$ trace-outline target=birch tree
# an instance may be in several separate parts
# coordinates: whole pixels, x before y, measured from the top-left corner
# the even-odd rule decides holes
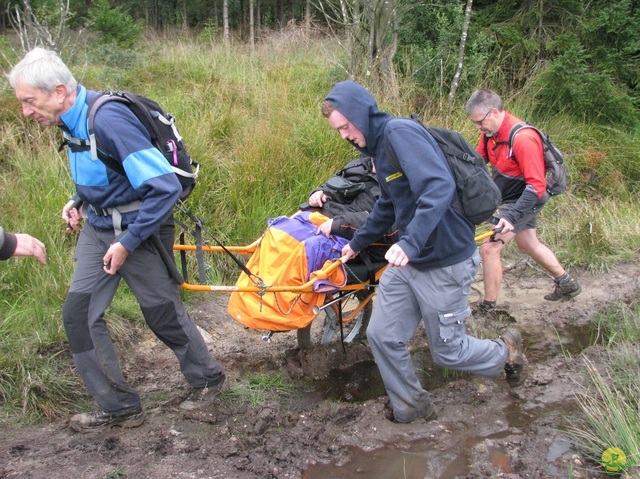
[[[182,18],[182,29],[185,33],[188,29],[188,21],[187,4],[187,0],[183,0],[182,3],[182,10],[181,14]]]
[[[458,59],[454,76],[452,81],[448,99],[449,105],[453,105],[462,72],[465,53],[466,40],[471,17],[473,0],[467,0],[459,48]]]
[[[228,5],[229,0],[223,0],[223,36],[226,47],[229,48],[231,44],[230,38],[229,19],[229,3]]]
[[[250,41],[250,45],[252,50],[255,50],[255,35],[254,12],[254,0],[249,0],[249,19]]]

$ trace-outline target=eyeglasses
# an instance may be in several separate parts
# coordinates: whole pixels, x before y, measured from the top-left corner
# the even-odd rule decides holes
[[[475,124],[479,126],[482,125],[482,124],[487,117],[493,110],[493,108],[486,113],[482,119],[477,121],[473,120],[471,121]]]

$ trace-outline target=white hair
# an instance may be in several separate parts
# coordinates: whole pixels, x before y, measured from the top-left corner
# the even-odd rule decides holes
[[[18,83],[22,82],[32,87],[40,89],[50,93],[54,90],[56,86],[61,84],[65,85],[68,91],[74,91],[77,87],[77,82],[69,69],[56,52],[37,47],[27,53],[22,60],[15,65],[7,76],[8,80],[14,91]]]

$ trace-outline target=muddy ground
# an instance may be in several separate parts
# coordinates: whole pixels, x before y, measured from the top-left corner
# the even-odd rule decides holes
[[[246,329],[225,314],[226,297],[215,293],[198,293],[190,306],[195,320],[207,334],[211,350],[226,370],[230,387],[238,386],[249,374],[282,372],[295,390],[253,405],[228,396],[201,411],[185,412],[176,406],[188,391],[172,354],[147,331],[141,332],[143,341],[120,354],[127,379],[141,391],[147,421],[139,429],[118,429],[86,434],[72,433],[64,420],[23,428],[4,423],[0,437],[0,477],[5,478],[306,478],[536,478],[601,478],[609,476],[570,442],[564,431],[568,419],[579,412],[573,396],[584,379],[583,354],[597,361],[600,346],[586,347],[593,338],[587,319],[605,305],[639,298],[640,263],[622,264],[603,274],[574,271],[583,286],[583,293],[572,301],[549,303],[541,298],[552,287],[549,278],[524,262],[506,273],[502,298],[510,310],[494,320],[475,316],[468,327],[477,335],[514,325],[523,330],[529,363],[525,385],[511,390],[505,382],[444,372],[430,364],[423,334],[418,334],[412,343],[415,360],[432,392],[439,420],[400,426],[385,419],[386,398],[366,343],[351,344],[344,351],[337,345],[298,351],[295,333],[276,334],[270,343],[263,341],[261,332]],[[482,283],[478,281],[471,299],[477,301]]]

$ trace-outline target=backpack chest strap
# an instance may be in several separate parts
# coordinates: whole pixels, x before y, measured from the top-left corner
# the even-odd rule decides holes
[[[89,139],[79,139],[72,136],[65,131],[63,131],[63,140],[59,146],[58,151],[62,151],[65,146],[68,146],[71,151],[75,153],[86,151],[91,151],[91,160],[98,160],[97,145],[94,133],[89,134]]]

